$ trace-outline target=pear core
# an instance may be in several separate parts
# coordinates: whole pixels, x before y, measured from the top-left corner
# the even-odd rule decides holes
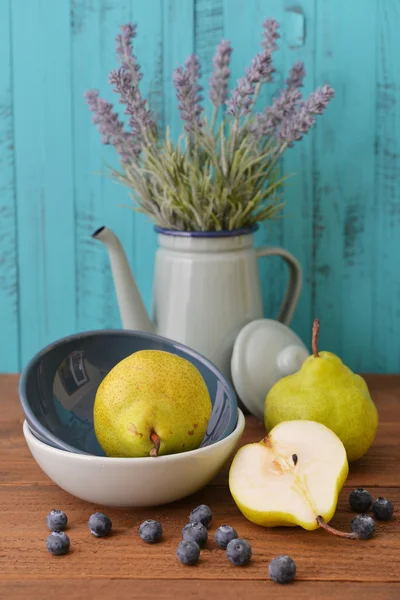
[[[348,463],[345,449],[342,442],[330,429],[317,422],[302,420],[279,423],[262,442],[247,445],[240,449],[233,460],[229,475],[229,485],[231,493],[238,507],[247,519],[259,525],[267,527],[298,525],[308,530],[314,530],[320,526],[317,520],[320,516],[327,522],[333,517],[336,507],[339,493],[348,475]]]
[[[183,452],[195,449],[200,445],[205,435],[212,410],[212,405],[207,386],[202,376],[196,367],[186,359],[165,351],[143,350],[135,353],[120,361],[105,377],[98,388],[94,405],[94,429],[99,443],[108,457],[137,457],[154,456]]]

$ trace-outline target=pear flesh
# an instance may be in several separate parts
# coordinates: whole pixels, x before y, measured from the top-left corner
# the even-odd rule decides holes
[[[325,425],[335,432],[345,446],[349,463],[355,461],[365,454],[374,441],[378,425],[378,412],[370,396],[367,385],[363,378],[351,371],[335,354],[328,352],[318,352],[317,343],[319,321],[315,320],[313,331],[313,354],[306,359],[298,372],[281,379],[273,386],[266,397],[264,418],[267,431],[269,431],[282,421],[303,419],[317,421]]]
[[[165,351],[143,350],[135,353],[120,361],[106,376],[97,390],[94,407],[94,426],[97,440],[108,457],[145,457],[184,452],[198,448],[204,438],[212,410],[212,405],[207,386],[201,374],[195,366],[186,359]]]
[[[245,517],[252,522],[265,527],[286,526],[300,526],[307,530],[315,530],[320,526],[321,516],[323,521],[328,522],[335,513],[339,493],[348,475],[348,462],[344,445],[336,435],[324,425],[313,421],[300,420],[283,422],[278,425],[260,442],[246,445],[237,452],[230,469],[229,478],[230,491],[238,507]]]

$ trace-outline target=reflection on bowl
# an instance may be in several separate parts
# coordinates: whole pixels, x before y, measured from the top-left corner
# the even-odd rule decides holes
[[[206,382],[213,406],[210,422],[201,446],[207,446],[230,435],[235,428],[237,421],[237,402],[234,390],[221,372],[209,361],[194,351],[183,345],[153,334],[132,331],[114,330],[101,330],[82,333],[59,340],[45,348],[34,357],[25,368],[20,379],[20,398],[25,417],[31,430],[40,440],[54,447],[72,452],[104,456],[104,452],[98,444],[93,427],[93,405],[98,386],[110,370],[122,359],[139,350],[148,349],[162,350],[174,353],[188,360],[197,367]]]
[[[238,418],[236,426],[231,434],[210,445],[187,452],[156,457],[132,458],[114,458],[93,456],[60,450],[40,441],[30,429],[26,420],[23,426],[24,435],[29,448],[37,463],[48,477],[60,487],[71,494],[83,500],[105,506],[134,507],[144,507],[164,504],[178,500],[198,491],[213,479],[233,453],[243,433],[245,421],[242,411],[238,410]]]

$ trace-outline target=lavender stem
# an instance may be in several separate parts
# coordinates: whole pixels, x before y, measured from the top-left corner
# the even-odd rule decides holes
[[[257,83],[255,87],[255,91],[252,100],[251,111],[252,111],[255,106],[256,103],[260,93],[263,82],[262,83],[261,81]],[[244,126],[248,124],[248,122],[251,117],[251,113],[250,111],[246,116],[244,122]]]
[[[214,106],[210,128],[211,132],[214,132],[215,125],[219,110],[219,106]]]

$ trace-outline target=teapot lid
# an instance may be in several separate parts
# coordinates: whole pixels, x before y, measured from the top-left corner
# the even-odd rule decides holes
[[[263,420],[265,399],[272,386],[281,378],[297,371],[310,353],[300,338],[288,327],[282,323],[271,319],[257,319],[244,326],[235,340],[231,362],[231,368],[232,380],[237,394],[245,407],[254,415]]]

